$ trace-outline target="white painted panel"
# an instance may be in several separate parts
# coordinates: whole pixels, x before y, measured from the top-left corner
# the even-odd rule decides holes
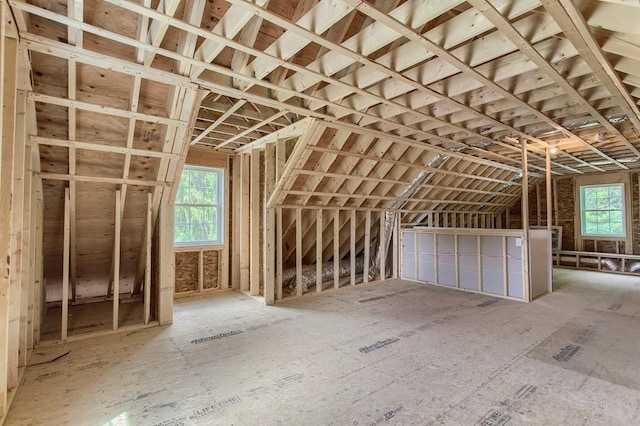
[[[498,257],[502,258],[503,255],[502,250],[502,237],[496,236],[481,236],[481,251],[484,256],[491,256]]]
[[[546,230],[530,230],[529,234],[530,256],[531,296],[534,298],[548,292],[551,287],[552,273],[552,257],[551,232]]]
[[[439,284],[456,287],[455,255],[450,254],[442,254],[438,256],[438,272]]]
[[[415,272],[415,257],[412,256],[410,259],[403,259],[404,271],[403,277],[407,279],[415,280],[416,279]]]
[[[455,254],[455,244],[454,235],[442,234],[438,236],[438,254]]]
[[[435,282],[435,272],[433,259],[433,255],[424,255],[425,261],[419,261],[418,268],[418,280],[426,282]]]
[[[402,248],[404,253],[415,253],[415,242],[416,234],[411,232],[405,232],[402,234],[403,246]]]
[[[460,287],[462,288],[479,291],[478,278],[478,260],[477,255],[459,255],[459,277]]]
[[[510,236],[507,239],[507,253],[509,258],[516,259],[522,259],[522,238],[518,237]]]
[[[477,236],[473,235],[460,235],[458,238],[458,253],[462,255],[462,254],[467,255],[477,255]]]
[[[433,235],[429,234],[418,234],[418,253],[424,253],[433,254]]]
[[[503,295],[504,288],[503,283],[503,274],[502,270],[492,269],[486,269],[483,264],[482,278],[483,286],[483,292],[493,294],[499,295]]]
[[[511,297],[523,299],[524,295],[523,282],[523,277],[521,271],[522,267],[520,266],[518,270],[521,272],[516,273],[511,271],[508,275],[508,296]]]

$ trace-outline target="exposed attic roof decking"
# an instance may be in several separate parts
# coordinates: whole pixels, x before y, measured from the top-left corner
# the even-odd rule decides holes
[[[160,126],[186,126],[186,115],[181,121],[150,89],[163,86],[164,97],[198,87],[211,91],[202,103],[192,134],[194,143],[227,153],[238,152],[305,117],[356,126],[376,137],[381,133],[520,169],[520,138],[530,139],[530,171],[542,174],[545,168],[544,149],[548,143],[558,143],[561,153],[551,162],[554,175],[638,167],[640,71],[633,65],[639,56],[634,43],[640,37],[627,20],[608,19],[616,11],[625,11],[625,17],[638,15],[640,8],[618,2],[520,1],[388,1],[367,2],[334,0],[289,2],[248,0],[132,2],[124,0],[74,1],[67,7],[46,1],[28,3],[12,0],[13,11],[25,10],[33,25],[18,17],[22,39],[35,56],[46,57],[46,65],[95,72],[103,66],[106,79],[125,90],[101,92],[79,82],[73,94],[71,79],[66,91],[35,90],[34,99],[59,106],[59,112],[82,126],[104,113],[120,117],[126,136],[123,146],[130,149],[150,131],[163,132]],[[131,153],[125,153],[123,172],[109,179],[130,179]],[[81,140],[70,123],[68,135],[55,135],[57,139]],[[161,102],[149,111],[149,95]],[[109,144],[122,146],[119,136]],[[582,9],[585,22],[575,19]],[[587,49],[600,42],[600,50]],[[47,106],[48,115],[58,110]],[[145,180],[158,178],[151,173]],[[37,59],[33,71],[39,72]],[[82,120],[76,115],[88,113]]]

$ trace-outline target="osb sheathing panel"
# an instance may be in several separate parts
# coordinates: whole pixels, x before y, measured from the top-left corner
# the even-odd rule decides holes
[[[62,259],[63,237],[63,222],[58,218],[62,218],[64,213],[64,183],[60,181],[45,181],[43,183],[43,232],[44,236],[43,243],[44,262],[43,269],[43,274],[46,279],[53,277],[62,277]]]
[[[211,150],[207,149],[199,148],[197,146],[193,146],[189,148],[189,149],[186,161],[186,164],[197,165],[207,167],[214,167],[223,168],[227,166],[227,156]]]
[[[132,156],[130,165],[129,176],[130,179],[148,180],[155,180],[157,176],[159,167],[162,159],[157,158],[136,156]]]
[[[219,273],[220,269],[219,260],[220,251],[204,251],[203,256],[203,288],[208,289],[219,288]]]
[[[175,292],[177,293],[198,290],[198,260],[199,254],[196,252],[175,252],[175,263],[176,267],[175,272]]]

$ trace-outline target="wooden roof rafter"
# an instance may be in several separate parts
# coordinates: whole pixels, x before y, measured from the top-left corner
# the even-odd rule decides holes
[[[481,11],[497,28],[508,36],[528,58],[532,60],[538,67],[546,72],[548,76],[574,100],[602,125],[606,129],[612,133],[635,155],[640,156],[640,151],[615,127],[595,108],[563,77],[558,72],[545,58],[540,55],[535,49],[507,20],[504,16],[500,13],[486,0],[466,0],[477,9]],[[634,115],[631,111],[626,102],[623,102],[623,107]],[[614,160],[614,163],[626,168],[627,167]],[[614,85],[618,94],[620,93],[617,86]],[[637,115],[635,120],[638,121]]]
[[[457,68],[462,72],[466,73],[478,80],[484,85],[491,88],[499,93],[504,97],[512,100],[527,109],[557,130],[565,134],[568,138],[579,142],[592,151],[623,169],[629,169],[627,167],[591,145],[563,127],[522,100],[473,68],[443,48],[424,37],[402,23],[372,7],[370,4],[359,0],[342,0],[357,7],[361,12],[381,22],[397,31],[405,37],[409,39],[417,42],[425,48],[442,58]]]

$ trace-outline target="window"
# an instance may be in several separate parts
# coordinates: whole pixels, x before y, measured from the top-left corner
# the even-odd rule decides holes
[[[175,202],[175,224],[174,241],[175,245],[198,245],[223,244],[224,173],[223,169],[209,168],[193,166],[184,166]]]
[[[624,191],[624,184],[619,183],[617,184],[596,185],[588,186],[580,186],[580,197],[581,229],[583,236],[602,237],[626,237],[626,227]]]

